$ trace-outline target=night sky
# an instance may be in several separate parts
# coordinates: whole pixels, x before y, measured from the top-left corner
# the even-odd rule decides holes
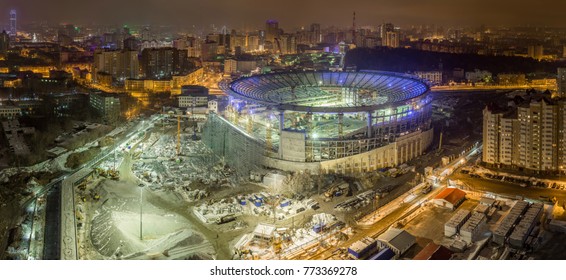
[[[566,27],[566,0],[451,0],[341,0],[337,1],[327,0],[0,0],[0,25],[5,25],[8,21],[9,8],[17,8],[21,22],[44,21],[56,23],[68,22],[80,24],[91,23],[126,24],[173,24],[181,26],[216,24],[238,29],[245,26],[250,28],[261,27],[265,19],[278,19],[281,27],[291,29],[295,27],[307,26],[311,23],[317,22],[323,25],[350,26],[352,21],[352,12],[356,10],[358,17],[358,25],[377,25],[386,21],[401,25],[419,24],[458,25],[530,25]]]

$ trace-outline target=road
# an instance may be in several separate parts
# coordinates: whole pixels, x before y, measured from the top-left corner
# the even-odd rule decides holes
[[[482,192],[488,192],[510,197],[515,197],[519,196],[536,200],[540,200],[541,196],[551,198],[556,197],[559,203],[566,201],[566,191],[547,188],[521,187],[519,185],[506,182],[491,180],[480,178],[473,178],[468,175],[459,173],[451,176],[451,179],[460,180],[474,190]]]
[[[60,202],[61,190],[61,183],[59,183],[52,188],[47,192],[46,201],[46,216],[45,221],[44,244],[43,259],[48,260],[60,260],[60,221],[60,212],[61,206]]]
[[[404,203],[397,206],[391,206],[397,208],[374,224],[365,228],[359,227],[354,227],[356,233],[347,240],[341,243],[339,247],[347,248],[356,241],[368,236],[376,238],[390,227],[419,209],[419,207],[413,207],[417,203],[430,200],[444,189],[447,178],[443,178],[429,194],[416,194],[417,196],[409,203]],[[478,145],[459,158],[456,159],[446,166],[435,171],[436,174],[442,174],[449,170],[455,171],[466,162],[474,158],[481,149],[481,145]],[[311,259],[318,260],[331,258],[337,254],[337,247],[328,247],[310,256],[306,256],[305,254],[296,256],[296,259]],[[376,211],[381,211],[381,208]]]
[[[159,120],[154,118],[151,122],[143,122],[131,128],[124,140],[118,143],[102,152],[95,158],[83,166],[63,175],[49,183],[45,185],[39,190],[33,196],[22,203],[20,209],[25,209],[32,203],[45,194],[47,194],[47,202],[46,215],[44,229],[44,240],[43,259],[60,259],[61,253],[60,245],[61,227],[61,219],[60,215],[61,207],[61,192],[62,182],[66,179],[85,168],[90,168],[98,163],[111,154],[114,149],[132,139],[135,134],[145,130],[150,126],[152,122]],[[100,138],[94,141],[97,142]]]

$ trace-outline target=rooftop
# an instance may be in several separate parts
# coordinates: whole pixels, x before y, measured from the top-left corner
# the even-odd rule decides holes
[[[416,242],[416,238],[406,231],[401,229],[395,228],[391,228],[379,236],[378,240],[389,244],[389,245],[400,250],[408,246],[412,246]]]
[[[431,242],[420,251],[413,259],[414,260],[449,260],[453,254],[454,253],[445,247]]]
[[[446,188],[446,189],[436,196],[435,199],[442,199],[452,204],[456,204],[465,198],[466,194],[465,192],[459,189],[455,188]]]
[[[319,71],[304,71],[298,72],[275,73],[242,78],[231,83],[223,88],[231,96],[267,106],[276,106],[284,110],[305,111],[325,113],[357,112],[388,108],[393,104],[402,103],[406,101],[423,95],[429,92],[429,87],[414,76],[398,73],[378,71],[341,72]],[[356,89],[352,92],[359,94],[364,93],[373,93],[373,98],[358,98],[354,103],[342,102],[330,102],[331,98],[344,88]]]

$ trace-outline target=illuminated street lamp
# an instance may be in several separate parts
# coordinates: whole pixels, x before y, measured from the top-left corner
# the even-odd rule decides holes
[[[143,221],[142,223],[143,219],[143,186],[144,186],[143,184],[139,184],[140,194],[140,203],[139,201],[140,207],[140,240],[143,240]]]

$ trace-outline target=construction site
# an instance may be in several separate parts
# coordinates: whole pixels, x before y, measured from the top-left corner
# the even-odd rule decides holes
[[[108,135],[111,144],[102,148],[105,154],[79,166],[70,176],[62,176],[57,190],[30,204],[20,226],[11,233],[9,254],[15,258],[108,259],[241,259],[246,260],[269,259],[303,260],[308,259],[525,259],[547,245],[551,237],[548,227],[563,228],[558,218],[545,225],[551,216],[564,216],[559,207],[549,207],[548,201],[496,194],[481,188],[498,179],[497,189],[504,180],[476,166],[482,146],[474,138],[452,145],[450,136],[443,144],[443,131],[433,147],[428,90],[426,85],[401,74],[368,71],[364,72],[308,72],[246,77],[222,86],[230,97],[227,109],[197,117],[187,113],[163,113],[142,119],[118,140]],[[61,222],[60,231],[50,237],[52,221]],[[277,100],[285,97],[285,92],[298,95],[294,100]],[[46,254],[54,246],[60,246],[59,254]],[[31,182],[29,188],[33,191],[37,184]]]

